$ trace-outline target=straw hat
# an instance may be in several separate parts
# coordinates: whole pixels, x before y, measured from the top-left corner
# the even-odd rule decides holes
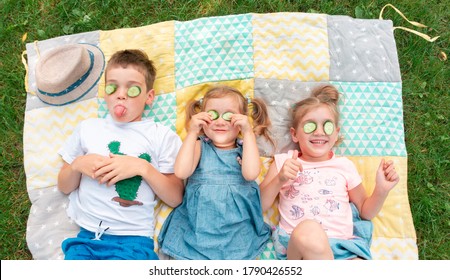
[[[39,60],[36,67],[37,96],[46,104],[59,106],[68,104],[77,101],[89,92],[96,84],[100,78],[103,72],[105,64],[104,54],[98,47],[88,44],[70,44],[57,47],[45,53]]]

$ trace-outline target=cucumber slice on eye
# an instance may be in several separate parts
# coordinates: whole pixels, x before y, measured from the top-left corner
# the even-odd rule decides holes
[[[333,122],[329,121],[326,121],[323,126],[325,134],[330,135],[332,135],[334,131],[334,126]]]
[[[312,122],[308,122],[306,123],[305,123],[303,128],[305,133],[309,134],[315,131],[317,127],[316,123]]]
[[[231,121],[231,118],[233,114],[232,112],[226,112],[222,114],[222,118],[226,121]]]
[[[217,111],[213,110],[209,110],[207,113],[211,116],[212,120],[215,120],[219,118],[219,115]]]
[[[128,96],[132,97],[136,97],[137,96],[141,93],[141,91],[140,87],[137,86],[133,86],[129,88],[127,92]]]
[[[114,84],[110,84],[106,86],[105,89],[106,94],[110,95],[111,94],[115,92],[117,88],[117,85]]]

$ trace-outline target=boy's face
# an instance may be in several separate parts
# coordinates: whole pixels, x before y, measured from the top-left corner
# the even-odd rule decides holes
[[[119,66],[110,68],[106,74],[106,81],[105,86],[107,89],[104,97],[109,111],[114,120],[120,122],[131,122],[140,121],[146,104],[150,105],[153,101],[154,97],[154,89],[147,89],[144,75],[131,66],[124,68]],[[111,92],[111,87],[107,88],[110,84],[114,89],[111,94],[107,92]],[[140,93],[133,97],[129,95],[136,95],[136,90],[140,90]],[[133,89],[129,91],[131,87]]]

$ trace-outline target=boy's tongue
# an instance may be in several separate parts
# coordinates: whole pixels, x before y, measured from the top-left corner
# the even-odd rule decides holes
[[[118,117],[122,117],[125,113],[126,112],[126,108],[125,107],[121,105],[117,105],[114,109],[114,114]]]

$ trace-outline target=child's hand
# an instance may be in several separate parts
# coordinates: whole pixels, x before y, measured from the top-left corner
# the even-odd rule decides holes
[[[382,159],[378,168],[376,176],[376,186],[382,191],[388,192],[395,187],[399,181],[399,176],[396,171],[395,168],[394,164],[392,160],[386,161]]]
[[[232,126],[239,126],[242,133],[244,135],[249,132],[253,132],[253,129],[249,121],[248,116],[240,114],[232,114],[231,119],[230,121]]]
[[[108,157],[97,154],[87,154],[76,158],[71,164],[73,169],[76,170],[81,173],[94,179],[95,179],[95,177],[94,173],[96,169],[96,166],[100,166],[104,161],[109,159]]]
[[[199,134],[201,131],[204,125],[206,125],[210,124],[212,120],[210,115],[206,112],[200,112],[200,113],[193,115],[189,123],[188,132],[193,132]]]
[[[297,160],[298,156],[298,151],[294,149],[293,153],[292,158],[288,159],[284,162],[283,166],[278,174],[280,181],[285,182],[289,180],[295,180],[299,171],[303,171],[303,168],[300,162]]]
[[[139,175],[137,171],[142,169],[142,162],[146,162],[145,160],[131,156],[110,154],[109,160],[103,161],[101,166],[97,166],[97,167],[94,173],[94,177],[101,184],[107,183],[108,187],[109,186],[113,185],[119,181]]]

